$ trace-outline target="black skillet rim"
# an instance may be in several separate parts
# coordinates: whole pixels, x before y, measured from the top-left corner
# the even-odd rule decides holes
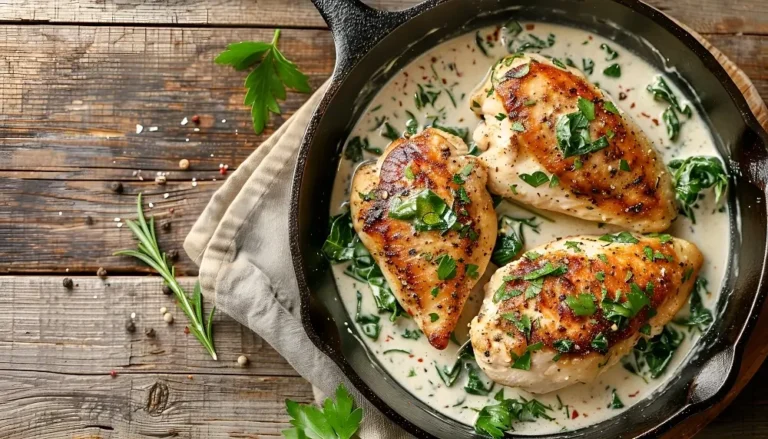
[[[289,228],[291,256],[299,288],[301,307],[301,320],[305,331],[310,339],[320,350],[337,364],[352,383],[376,408],[411,434],[421,438],[430,438],[434,437],[396,412],[367,386],[347,361],[332,348],[315,332],[311,322],[309,306],[311,291],[308,285],[300,250],[299,235],[299,211],[300,189],[310,147],[309,139],[313,136],[321,117],[325,112],[332,97],[338,89],[339,83],[334,79],[330,84],[311,119],[303,137],[292,182]],[[700,59],[717,79],[739,110],[742,119],[762,140],[764,147],[768,146],[768,135],[759,123],[749,107],[744,96],[720,63],[695,37],[662,12],[638,0],[610,0],[649,18],[664,28],[679,40]],[[745,345],[757,321],[768,291],[763,283],[766,273],[766,262],[764,258],[758,287],[749,317],[742,328],[734,347],[734,365],[724,384],[717,393],[703,401],[686,406],[638,437],[656,437],[667,431],[687,417],[700,412],[721,401],[732,388],[738,375]],[[431,0],[429,9],[448,0]]]

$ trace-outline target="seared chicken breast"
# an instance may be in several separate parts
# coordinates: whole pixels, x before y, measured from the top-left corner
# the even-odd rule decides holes
[[[392,142],[375,164],[363,164],[356,171],[352,181],[351,212],[354,227],[363,243],[377,262],[398,301],[413,318],[435,348],[445,348],[471,290],[487,267],[497,234],[494,206],[486,187],[487,173],[484,165],[475,157],[467,155],[467,146],[460,138],[436,129],[429,128],[417,135]]]
[[[599,88],[589,82],[580,71],[535,54],[517,55],[504,58],[495,64],[486,80],[476,90],[470,100],[473,111],[484,119],[474,132],[473,138],[481,152],[480,158],[488,167],[490,192],[522,203],[588,220],[614,224],[639,232],[659,232],[668,228],[676,215],[672,181],[653,145],[627,115],[623,114]]]
[[[589,383],[629,353],[640,337],[651,337],[659,333],[687,301],[703,261],[702,255],[694,244],[665,235],[648,237],[625,233],[601,237],[583,236],[561,239],[534,249],[521,258],[499,269],[485,288],[485,297],[480,313],[471,323],[470,336],[477,362],[491,379],[504,385],[522,388],[532,393],[548,393],[576,383]]]

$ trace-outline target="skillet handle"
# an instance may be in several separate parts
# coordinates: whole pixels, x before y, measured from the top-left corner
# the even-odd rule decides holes
[[[402,11],[384,11],[372,8],[366,5],[359,0],[311,0],[332,31],[336,49],[336,74],[343,74],[347,72],[382,39],[399,26],[428,7],[425,3]]]

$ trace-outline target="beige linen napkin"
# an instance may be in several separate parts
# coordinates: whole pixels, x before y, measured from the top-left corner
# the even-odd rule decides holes
[[[218,308],[258,334],[281,354],[301,375],[315,386],[315,394],[332,395],[339,383],[344,383],[364,412],[363,424],[359,433],[361,438],[407,438],[411,437],[378,411],[354,388],[334,362],[314,346],[304,331],[299,318],[300,306],[298,288],[291,260],[288,234],[290,193],[293,171],[301,139],[314,109],[319,102],[326,87],[326,82],[302,108],[251,154],[215,194],[185,240],[184,249],[200,268],[200,280],[204,294],[214,298]]]

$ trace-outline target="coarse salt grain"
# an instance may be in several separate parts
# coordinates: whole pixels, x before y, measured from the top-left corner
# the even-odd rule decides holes
[[[182,127],[183,126],[187,125],[188,121],[187,117],[184,117],[181,122]]]
[[[158,127],[154,126],[153,127],[149,127],[149,131],[152,132],[158,131]]]
[[[120,222],[121,220],[121,218],[117,217],[115,219],[114,217],[114,222]]]
[[[150,203],[152,202],[148,203],[148,205],[151,209],[152,208],[154,207],[154,203]]]
[[[169,193],[165,193],[163,196],[164,200],[165,199],[169,198],[170,194]]]
[[[222,119],[221,121],[222,123],[226,123],[228,121],[226,119]]]
[[[199,132],[200,130],[200,128],[196,128],[198,127],[194,128],[195,133],[196,132]]]
[[[136,133],[138,134],[142,133],[142,132],[144,128],[142,125],[138,124],[136,126]]]
[[[131,313],[131,319],[135,319],[136,317],[136,313],[134,312],[135,313]]]
[[[123,225],[123,223],[118,223],[116,224],[117,228],[121,228]]]

